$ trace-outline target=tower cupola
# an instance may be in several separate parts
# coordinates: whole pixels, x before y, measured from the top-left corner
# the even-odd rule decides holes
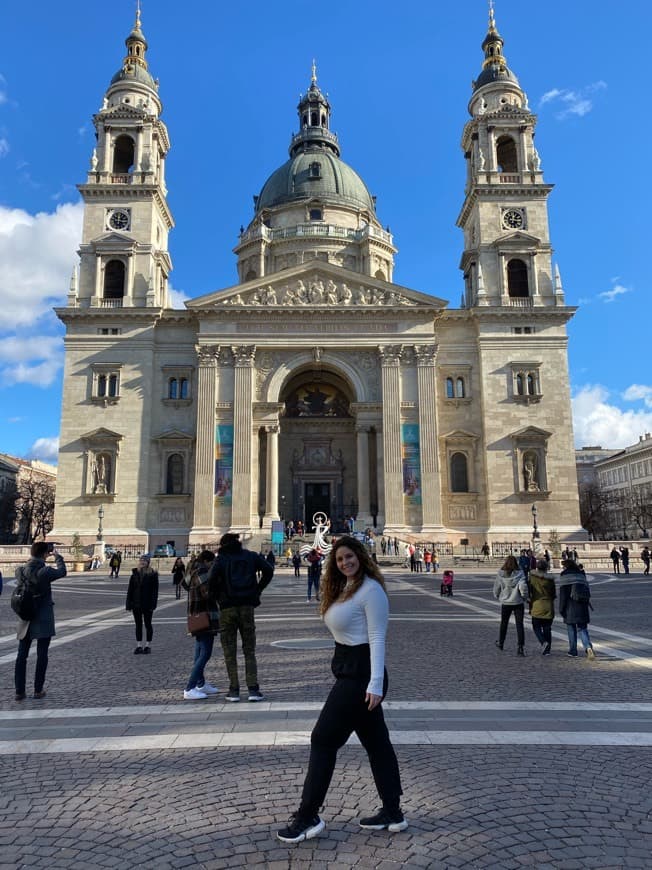
[[[307,93],[301,96],[298,106],[299,126],[299,133],[293,136],[289,150],[290,156],[293,157],[299,153],[308,149],[324,149],[340,157],[340,149],[337,137],[330,129],[331,106],[327,98],[317,85],[316,62],[313,60],[310,86]]]

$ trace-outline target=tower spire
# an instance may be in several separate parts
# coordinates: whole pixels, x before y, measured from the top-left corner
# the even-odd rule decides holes
[[[316,61],[313,57],[312,66],[311,83],[312,85],[316,85],[317,81],[317,72]]]

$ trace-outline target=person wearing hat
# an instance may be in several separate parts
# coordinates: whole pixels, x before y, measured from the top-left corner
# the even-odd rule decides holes
[[[151,654],[150,646],[153,636],[152,617],[157,605],[159,580],[157,571],[151,568],[149,555],[144,555],[139,558],[137,567],[133,569],[128,586],[126,602],[126,610],[132,612],[134,619],[137,644],[134,654]],[[146,642],[143,648],[143,621],[145,626],[146,636]]]

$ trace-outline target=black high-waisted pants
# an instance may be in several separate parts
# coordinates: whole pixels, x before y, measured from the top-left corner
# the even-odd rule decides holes
[[[368,755],[377,790],[384,806],[391,809],[398,809],[402,792],[397,758],[385,723],[381,703],[370,712],[365,702],[365,696],[370,676],[370,645],[348,646],[337,644],[331,668],[337,680],[330,692],[311,735],[311,749],[308,770],[304,784],[299,812],[306,817],[316,815],[323,804],[333,773],[338,751],[346,742],[354,731]],[[387,690],[388,678],[385,670],[383,689],[383,699]]]

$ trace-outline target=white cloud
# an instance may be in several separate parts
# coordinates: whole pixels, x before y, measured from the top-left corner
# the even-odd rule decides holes
[[[59,437],[51,437],[49,438],[43,437],[36,440],[29,449],[26,458],[31,459],[37,459],[45,462],[56,463],[58,458],[59,444]]]
[[[0,137],[0,158],[4,157],[8,154],[10,150],[10,146],[8,141],[6,137]]]
[[[583,117],[591,111],[593,107],[592,95],[598,91],[605,89],[608,85],[603,81],[599,80],[584,87],[579,90],[564,89],[554,88],[544,93],[539,102],[540,107],[548,103],[556,103],[562,107],[556,114],[557,120],[563,120],[571,116]]]
[[[8,101],[8,96],[6,83],[6,79],[0,73],[0,106]]]
[[[606,303],[610,303],[616,300],[620,296],[632,291],[632,289],[616,283],[611,290],[602,292],[598,294],[598,298],[603,300]]]
[[[635,401],[642,400],[647,407],[652,408],[652,386],[633,384],[624,391],[623,395],[623,399],[627,401]]]
[[[19,334],[0,338],[0,388],[21,384],[29,384],[40,387],[49,387],[57,377],[63,365],[63,343],[61,338],[47,335],[23,335]]]
[[[174,309],[185,309],[184,302],[190,298],[189,296],[182,291],[174,289],[171,285],[168,288],[170,306]]]
[[[3,323],[15,326],[33,326],[35,322],[50,310],[53,305],[63,303],[68,289],[71,270],[77,261],[76,250],[80,241],[83,210],[82,202],[74,204],[61,204],[54,212],[32,215],[25,211],[0,206],[0,296],[3,306]]]
[[[610,393],[606,388],[600,385],[585,385],[576,391],[572,400],[573,417],[576,446],[599,445],[605,448],[622,449],[638,442],[639,436],[645,432],[652,431],[652,411],[640,410],[623,410],[609,401]],[[626,390],[624,396],[631,390],[635,391],[645,389],[652,395],[652,388],[641,388],[635,385]],[[631,394],[631,399],[644,397]]]

